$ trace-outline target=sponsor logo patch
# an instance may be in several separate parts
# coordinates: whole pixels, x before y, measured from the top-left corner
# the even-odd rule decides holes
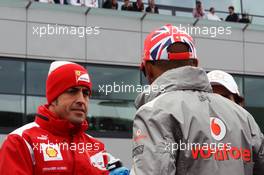
[[[135,134],[135,136],[133,140],[136,142],[140,141],[139,140],[147,138],[147,135],[143,134],[141,130],[142,129],[138,129]]]
[[[41,148],[43,153],[44,161],[50,161],[63,160],[60,150],[59,146],[57,145],[46,144],[42,143],[41,146]]]
[[[222,140],[225,137],[226,133],[226,127],[224,123],[221,119],[213,117],[211,117],[210,120],[210,126],[211,134],[214,139],[218,141]]]
[[[90,81],[89,75],[85,72],[84,71],[76,70],[75,69],[76,82],[83,81],[89,83]]]

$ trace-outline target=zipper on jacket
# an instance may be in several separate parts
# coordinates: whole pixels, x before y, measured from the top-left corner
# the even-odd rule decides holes
[[[73,173],[71,174],[75,175],[76,174],[75,169],[76,168],[75,165],[76,164],[75,159],[75,150],[71,150],[71,152],[73,159],[73,166],[72,171]],[[74,145],[74,136],[72,133],[70,136],[70,148],[73,142]]]

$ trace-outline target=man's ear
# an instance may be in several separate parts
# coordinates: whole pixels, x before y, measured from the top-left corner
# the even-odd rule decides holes
[[[192,62],[192,66],[197,67],[198,67],[198,59],[193,59]]]
[[[149,84],[153,84],[152,83],[154,80],[154,70],[153,66],[150,62],[146,62],[145,67],[146,74],[146,78],[148,79]]]
[[[52,101],[50,105],[51,106],[56,106],[58,103],[58,99],[57,99],[53,101]]]

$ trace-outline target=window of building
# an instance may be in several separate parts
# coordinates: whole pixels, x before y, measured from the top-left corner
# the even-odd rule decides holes
[[[47,62],[27,62],[27,66],[26,67],[27,71],[26,71],[27,89],[27,94],[36,95],[40,95],[45,96],[46,84],[46,80],[50,64]]]
[[[108,136],[113,135],[117,137],[130,137],[132,131],[132,127],[133,119],[136,110],[134,106],[134,100],[138,94],[141,87],[140,80],[140,72],[138,68],[121,66],[112,66],[92,65],[88,65],[87,68],[91,77],[93,85],[92,99],[90,100],[88,120],[89,120],[89,132],[94,131],[99,131],[103,135],[108,133]]]
[[[262,0],[244,0],[242,1],[243,3],[243,12],[256,15],[260,15],[264,16],[264,11],[263,9],[264,5],[264,1]]]
[[[130,100],[134,100],[138,93],[137,92],[140,85],[140,74],[137,68],[128,67],[120,66],[101,66],[89,65],[87,67],[92,80],[93,86],[92,98],[97,99],[109,99]]]
[[[148,85],[149,84],[147,79],[141,70],[140,72],[141,79],[141,83],[144,87],[144,85]]]
[[[9,129],[8,128],[12,130],[23,125],[24,107],[25,109],[24,100],[24,96],[20,95],[14,95],[0,94],[0,128],[5,131],[5,129]]]
[[[93,83],[93,91],[90,103],[88,117],[90,130],[99,133],[111,133],[107,136],[113,136],[113,133],[120,133],[131,134],[133,120],[136,110],[134,106],[134,101],[139,92],[137,88],[148,84],[144,75],[139,71],[137,67],[116,66],[85,64],[88,69],[90,75]],[[45,90],[45,84],[50,62],[23,61],[2,59],[0,62],[0,81],[2,82],[0,88],[0,126],[1,132],[6,132],[8,128],[12,130],[24,124],[32,121],[39,105],[46,103]],[[264,112],[264,93],[261,92],[264,88],[264,77],[252,76],[233,75],[238,85],[240,92],[246,98],[246,109],[252,114],[263,131],[264,131],[264,121],[262,116]],[[26,95],[24,92],[26,86]]]
[[[264,120],[263,116],[264,112],[264,92],[263,94],[264,86],[264,79],[263,77],[259,77],[247,76],[249,77],[245,77],[244,82],[245,80],[245,90],[246,108],[253,116],[258,124],[261,128],[264,133]]]
[[[47,97],[33,96],[27,96],[26,99],[26,121],[27,123],[32,122],[33,122],[35,118],[35,114],[37,113],[38,106],[42,105],[47,103],[46,98]]]
[[[22,126],[23,125],[24,117],[24,111],[25,107],[24,102],[25,84],[24,82],[25,76],[24,61],[8,60],[4,58],[0,60],[0,83],[1,81],[0,90],[0,127],[3,132],[6,133],[10,132],[18,127]]]
[[[239,91],[240,95],[243,96],[244,95],[243,88],[243,76],[239,75],[232,75],[234,79],[237,84]]]
[[[98,100],[92,99],[90,101],[88,118],[89,120],[89,130],[104,132],[108,132],[111,131],[116,133],[120,132],[121,133],[126,133],[128,134],[132,132],[133,117],[134,117],[136,110],[134,106],[134,102],[133,101],[121,100]]]
[[[251,18],[250,16],[250,19],[252,19],[252,24],[255,24],[264,25],[264,16],[262,17],[258,17],[254,16]]]
[[[24,62],[20,61],[8,60],[2,59],[4,60],[0,60],[0,80],[1,84],[0,89],[0,93],[23,94],[24,94],[25,84],[24,82],[25,76]]]

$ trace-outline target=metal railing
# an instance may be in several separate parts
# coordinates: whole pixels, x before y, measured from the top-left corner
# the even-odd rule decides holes
[[[190,14],[187,16],[192,17],[192,14],[193,8],[189,7],[184,7],[172,6],[161,4],[156,4],[156,6],[161,10],[165,10],[169,12],[167,13],[172,15],[170,16],[182,16],[177,14],[179,14],[183,13]],[[33,0],[11,0],[13,1],[7,0],[1,0],[0,2],[0,6],[4,4],[5,5],[15,6],[17,4],[18,7],[24,6],[27,10],[33,3],[39,3]],[[264,25],[264,17],[263,15],[249,14],[248,15],[251,22],[251,23],[255,24],[259,24]],[[224,11],[216,11],[216,14],[219,14],[227,16],[228,14],[228,12]],[[87,15],[91,9],[91,7],[82,7],[82,9],[83,11],[83,8],[87,8],[85,11],[86,16]],[[104,1],[105,0],[98,0],[98,7],[101,8]],[[241,13],[237,13],[240,17],[242,14],[243,9],[243,5],[241,5]],[[123,0],[118,0],[119,4],[123,3]],[[210,11],[208,10],[210,9],[205,9],[206,12]],[[145,3],[143,4],[146,6],[149,4]],[[63,8],[61,5],[59,6]],[[67,9],[69,8],[68,6]]]

